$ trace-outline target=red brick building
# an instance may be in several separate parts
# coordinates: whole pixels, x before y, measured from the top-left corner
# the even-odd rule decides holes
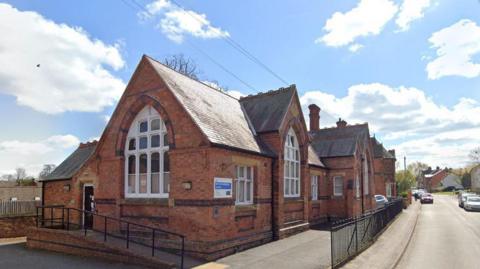
[[[396,164],[395,150],[386,150],[382,143],[380,143],[374,136],[371,140],[372,145],[374,154],[375,188],[375,194],[380,194],[386,196],[387,198],[396,197],[397,193],[395,179],[395,162]]]
[[[342,120],[337,128],[319,129],[319,107],[310,106],[310,133],[307,128],[295,86],[237,99],[172,70],[151,58],[143,56],[99,141],[82,145],[44,181],[44,200],[47,205],[61,205],[89,209],[86,200],[92,194],[95,198],[98,213],[156,226],[185,235],[187,240],[187,250],[202,251],[207,259],[211,259],[308,229],[313,224],[325,221],[329,217],[346,217],[358,215],[373,208],[372,196],[375,189],[373,177],[373,156],[367,124],[348,126]]]

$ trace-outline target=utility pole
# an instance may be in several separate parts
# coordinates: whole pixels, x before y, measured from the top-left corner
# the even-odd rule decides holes
[[[406,175],[406,156],[404,156],[404,172]]]

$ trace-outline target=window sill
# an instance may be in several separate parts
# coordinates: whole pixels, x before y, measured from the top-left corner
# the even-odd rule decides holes
[[[120,205],[153,205],[164,206],[168,206],[168,198],[125,198],[120,201]]]
[[[335,195],[331,196],[331,199],[335,200],[339,200],[344,199],[344,196],[342,195]]]

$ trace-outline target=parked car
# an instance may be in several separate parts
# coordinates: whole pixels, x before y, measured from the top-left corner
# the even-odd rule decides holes
[[[415,200],[416,200],[420,199],[423,194],[427,192],[426,191],[422,189],[418,189],[415,193],[414,196]]]
[[[385,196],[381,195],[375,195],[376,208],[380,208],[385,207],[385,206],[388,202],[388,200]]]
[[[480,196],[473,195],[471,196],[467,196],[465,201],[464,204],[464,208],[466,211],[475,210],[475,211],[480,210]]]
[[[433,200],[433,195],[429,193],[425,193],[421,195],[420,202],[423,204],[428,203],[432,203],[433,205],[434,198]]]
[[[463,208],[464,207],[464,203],[466,200],[468,196],[472,196],[476,195],[474,193],[462,192],[460,194],[459,192],[458,199],[458,203],[459,207]]]

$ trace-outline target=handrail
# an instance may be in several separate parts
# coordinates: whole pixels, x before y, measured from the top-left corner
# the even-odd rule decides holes
[[[37,215],[36,222],[38,228],[40,223],[44,226],[45,222],[49,222],[52,227],[54,223],[58,224],[57,220],[61,220],[62,229],[65,229],[65,224],[68,231],[70,228],[70,210],[72,210],[81,213],[84,217],[86,213],[92,216],[96,216],[104,220],[104,241],[107,241],[107,221],[111,220],[116,222],[127,224],[127,234],[125,239],[126,241],[126,247],[128,250],[130,241],[131,241],[129,237],[130,233],[130,226],[135,226],[151,230],[152,239],[151,244],[151,254],[153,257],[156,249],[155,244],[155,236],[156,232],[158,232],[179,237],[181,240],[181,249],[171,248],[181,252],[181,267],[182,269],[184,264],[185,242],[185,236],[181,234],[169,231],[164,230],[159,228],[147,225],[141,224],[136,223],[118,218],[99,214],[95,212],[74,208],[56,205],[50,206],[36,206],[36,211]],[[54,209],[61,209],[61,217],[54,217]],[[45,209],[50,209],[50,218],[45,220],[44,215]],[[79,227],[84,230],[85,236],[87,235],[87,228],[84,223]],[[42,216],[41,221],[39,215],[39,209],[43,210],[42,211]],[[67,222],[65,223],[65,209],[66,211]],[[117,236],[110,234],[110,236],[117,237]],[[142,244],[137,242],[133,241],[131,242]]]

